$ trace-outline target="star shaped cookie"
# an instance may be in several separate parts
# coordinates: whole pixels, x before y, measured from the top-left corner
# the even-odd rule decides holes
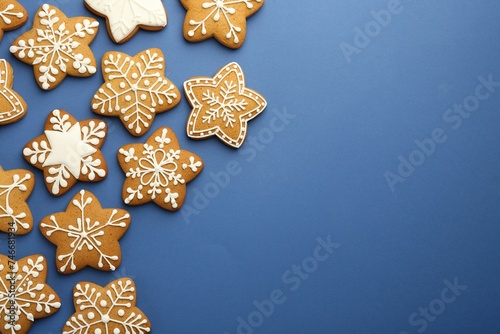
[[[107,131],[106,123],[97,119],[91,119],[79,122],[72,116],[63,110],[55,109],[49,115],[46,120],[44,133],[31,141],[23,148],[24,159],[37,168],[43,170],[46,186],[50,193],[56,196],[64,195],[77,181],[96,182],[105,178],[107,174],[107,166],[100,149],[105,139]]]
[[[191,42],[198,42],[213,37],[226,47],[234,49],[239,48],[244,42],[246,35],[246,18],[252,15],[259,10],[264,3],[264,0],[180,0],[187,11],[183,29],[185,38]]]
[[[27,104],[19,94],[12,90],[14,76],[12,66],[4,59],[0,59],[0,125],[9,124],[17,121],[24,117],[27,111]]]
[[[89,17],[79,17],[69,18],[55,6],[44,4],[38,10],[35,15],[32,29],[19,36],[13,43],[10,50],[19,60],[33,66],[37,84],[44,90],[49,90],[58,86],[67,75],[82,77],[92,76],[96,71],[96,62],[89,45],[97,34],[99,22]]]
[[[0,254],[0,326],[2,333],[17,334],[26,334],[36,319],[48,317],[58,311],[61,306],[60,300],[58,296],[50,286],[45,283],[46,282],[48,267],[46,260],[42,255],[34,255],[23,258],[17,261],[13,261],[9,257]]]
[[[163,29],[167,24],[167,14],[161,0],[122,0],[118,1],[114,0],[85,0],[84,2],[86,7],[95,14],[106,18],[108,32],[112,40],[116,43],[124,43],[130,39],[140,28],[147,30],[154,31]]]
[[[118,156],[119,163],[126,176],[122,192],[122,196],[125,203],[131,205],[141,205],[152,201],[164,209],[174,211],[179,210],[184,203],[186,192],[186,184],[194,179],[203,169],[203,161],[197,155],[185,150],[181,150],[176,136],[170,128],[164,127],[155,131],[148,139],[145,144],[130,144],[123,146],[119,149]]]
[[[164,76],[165,68],[165,60],[161,49],[152,48],[143,51],[132,57],[124,53],[114,51],[105,53],[102,62],[102,71],[105,82],[94,95],[90,106],[94,112],[102,116],[112,116],[119,117],[130,133],[135,136],[140,136],[147,132],[157,114],[171,109],[179,103],[181,98],[180,93],[176,86]]]
[[[215,135],[226,144],[234,148],[239,148],[244,142],[247,132],[247,122],[257,116],[265,109],[267,102],[258,92],[245,87],[245,80],[243,72],[240,66],[233,62],[223,67],[213,78],[207,77],[195,77],[188,80],[184,83],[185,94],[190,104],[193,108],[187,122],[187,135],[193,139],[203,139]]]
[[[26,234],[31,231],[33,224],[33,220],[31,212],[26,202],[32,191],[35,183],[34,174],[27,170],[19,169],[4,171],[0,165],[0,231],[9,232],[20,235]]]
[[[28,14],[26,10],[20,3],[15,0],[0,0],[0,40],[3,36],[4,31],[12,30],[18,28],[24,24],[28,19]]]
[[[76,311],[66,322],[65,326],[63,327],[62,334],[73,334],[94,333],[106,334],[119,333],[142,334],[151,332],[151,325],[147,317],[136,305],[137,297],[135,283],[131,278],[120,278],[103,287],[91,282],[80,282],[76,284],[73,290],[74,307]]]
[[[47,239],[57,246],[56,257],[56,263],[58,271],[63,274],[73,273],[87,266],[106,271],[113,271],[121,264],[121,252],[118,240],[123,236],[130,224],[130,215],[127,211],[120,209],[103,209],[95,196],[89,191],[81,190],[69,203],[65,212],[59,212],[43,218],[40,224],[40,230]]]

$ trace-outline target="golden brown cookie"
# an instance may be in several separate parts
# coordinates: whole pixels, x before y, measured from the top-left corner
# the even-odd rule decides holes
[[[183,28],[185,39],[191,42],[198,42],[213,37],[226,47],[234,49],[239,48],[244,42],[246,35],[246,18],[252,15],[259,10],[264,3],[264,0],[180,0],[187,11]]]
[[[28,19],[28,14],[26,10],[18,1],[14,0],[0,0],[0,40],[3,36],[3,32],[11,30],[16,29],[25,24]]]
[[[98,119],[90,119],[79,122],[66,111],[55,109],[47,117],[43,134],[32,140],[23,148],[24,159],[37,168],[43,170],[46,187],[52,195],[59,196],[67,192],[77,181],[94,182],[103,180],[107,174],[107,165],[100,150],[106,136],[107,130],[106,123]]]
[[[119,150],[118,155],[119,164],[126,176],[122,192],[122,196],[125,203],[131,205],[141,205],[152,201],[164,209],[174,211],[179,210],[183,205],[186,194],[186,184],[192,180],[200,173],[204,166],[203,161],[196,155],[188,151],[181,150],[175,133],[169,127],[164,127],[155,131],[148,139],[145,144],[130,144],[122,146]]]
[[[145,30],[154,31],[163,29],[167,24],[167,14],[161,0],[123,0],[119,1],[113,0],[84,0],[86,8],[95,14],[106,18],[108,34],[115,43],[124,43],[134,36],[137,31],[141,28]]]
[[[267,103],[263,96],[255,91],[245,87],[245,80],[243,72],[240,66],[233,62],[220,69],[214,77],[195,77],[188,80],[184,83],[185,94],[190,104],[193,108],[187,122],[187,135],[193,139],[204,139],[215,135],[226,144],[234,148],[239,148],[244,142],[247,132],[247,122],[260,114],[265,108]]]
[[[62,334],[82,334],[86,333],[99,334],[123,334],[127,333],[134,334],[142,334],[151,332],[151,324],[146,316],[136,305],[136,290],[134,281],[130,278],[120,278],[103,287],[91,282],[80,282],[76,284],[73,290],[74,307],[76,311],[67,321],[62,331]]]
[[[102,70],[105,82],[94,95],[91,105],[93,111],[102,116],[112,116],[119,117],[129,132],[135,136],[140,136],[147,132],[157,114],[171,109],[179,103],[181,98],[180,93],[176,86],[164,76],[165,68],[165,60],[161,49],[152,48],[143,51],[132,57],[124,53],[114,51],[104,54],[102,62]]]
[[[10,124],[19,120],[24,117],[27,111],[27,105],[21,96],[12,89],[14,77],[13,70],[10,64],[4,59],[0,59],[0,125]]]
[[[33,226],[33,218],[30,210],[26,202],[32,191],[35,183],[34,174],[27,170],[19,169],[4,171],[0,165],[0,231],[21,235],[29,233]]]
[[[65,212],[61,212],[45,217],[40,224],[40,230],[47,239],[57,246],[56,257],[56,265],[59,272],[63,274],[68,274],[76,272],[88,266],[105,271],[113,271],[121,264],[121,251],[118,241],[128,229],[130,222],[130,214],[122,209],[103,209],[95,196],[89,191],[81,190],[69,203]]]
[[[35,319],[45,318],[57,312],[62,305],[58,296],[50,286],[45,283],[47,276],[48,266],[45,258],[41,255],[34,255],[28,256],[17,261],[13,261],[9,257],[0,254],[0,302],[3,306],[0,310],[0,326],[2,333],[23,334],[28,332]]]
[[[38,10],[35,15],[32,29],[24,33],[13,42],[10,51],[21,61],[33,66],[37,84],[44,90],[49,90],[58,86],[67,75],[82,77],[92,76],[96,71],[96,62],[89,45],[97,34],[99,22],[89,17],[79,17],[69,18],[55,6],[44,4]]]

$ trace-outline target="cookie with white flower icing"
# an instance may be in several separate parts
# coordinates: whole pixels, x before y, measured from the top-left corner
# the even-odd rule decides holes
[[[16,29],[25,24],[28,19],[28,14],[26,10],[18,1],[14,0],[0,0],[0,40],[3,36],[3,32],[11,30]]]
[[[161,0],[122,0],[118,1],[114,0],[84,0],[85,6],[93,13],[102,17],[106,18],[108,32],[112,40],[116,43],[124,43],[134,36],[140,28],[145,30],[154,31],[163,29],[167,24],[167,14]]]
[[[33,66],[34,74],[36,81],[40,88],[47,90],[53,89],[59,85],[67,75],[81,77],[87,77],[95,74],[97,64],[89,45],[97,34],[99,24],[95,19],[88,17],[75,17],[69,18],[60,10],[56,7],[48,4],[43,4],[37,11],[34,17],[32,29],[24,33],[15,40],[10,48],[10,52],[21,61]]]

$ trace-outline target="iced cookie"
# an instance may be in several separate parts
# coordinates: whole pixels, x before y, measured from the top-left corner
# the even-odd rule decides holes
[[[246,35],[246,18],[252,15],[260,9],[265,0],[180,0],[187,11],[183,28],[185,39],[191,42],[198,42],[213,37],[226,47],[234,49],[239,48],[244,42]]]
[[[27,105],[21,96],[12,89],[14,76],[12,66],[4,59],[0,59],[0,125],[10,124],[19,120],[25,116],[27,109]]]
[[[102,71],[105,82],[94,95],[91,105],[93,111],[102,116],[112,116],[119,117],[129,132],[135,136],[140,136],[147,132],[157,114],[171,109],[179,103],[181,98],[180,93],[176,86],[164,76],[165,68],[165,60],[161,50],[153,48],[142,51],[133,57],[123,53],[114,51],[104,54],[102,62]]]
[[[73,290],[73,294],[74,306],[76,311],[67,321],[62,331],[62,334],[82,334],[91,333],[110,334],[114,333],[121,334],[129,333],[134,334],[142,334],[151,332],[151,325],[148,318],[136,305],[136,290],[134,281],[130,278],[120,278],[103,287],[94,283],[88,282],[80,282],[76,284]]]
[[[113,0],[85,0],[84,2],[86,7],[95,14],[106,18],[108,34],[115,43],[125,43],[141,28],[145,30],[154,31],[163,29],[167,24],[167,14],[161,0],[123,0],[119,1]]]
[[[126,177],[123,187],[122,196],[125,203],[131,205],[141,205],[152,201],[164,209],[174,211],[179,210],[183,205],[186,194],[186,184],[195,178],[201,171],[204,165],[202,159],[189,151],[181,150],[176,136],[170,128],[164,127],[155,131],[144,144],[130,144],[120,147],[118,154],[118,161]]]
[[[44,4],[35,14],[32,29],[26,32],[16,39],[10,48],[10,52],[21,61],[33,66],[37,84],[44,90],[49,90],[58,86],[67,75],[82,77],[92,76],[96,71],[96,62],[89,45],[97,34],[99,22],[89,17],[77,17],[69,18],[55,6]]]
[[[103,209],[95,196],[89,191],[81,190],[69,203],[65,212],[59,212],[43,218],[40,224],[40,230],[47,239],[57,246],[56,257],[56,265],[59,272],[63,274],[73,273],[87,266],[106,271],[113,271],[121,264],[121,252],[118,240],[123,236],[130,224],[130,216],[128,212],[122,209]]]
[[[267,103],[261,94],[255,91],[245,87],[245,80],[243,72],[240,66],[233,62],[220,69],[214,77],[195,77],[188,80],[184,83],[185,94],[190,104],[193,108],[187,122],[187,135],[193,139],[204,139],[211,136],[216,136],[226,144],[234,148],[239,148],[244,142],[247,132],[247,122],[260,114],[265,108]]]
[[[54,109],[47,118],[43,134],[29,142],[23,149],[24,159],[37,168],[43,170],[46,186],[50,193],[56,196],[64,195],[77,181],[95,182],[100,181],[107,176],[107,165],[100,150],[106,136],[107,130],[106,123],[98,119],[91,119],[79,122],[72,116],[63,110]]]
[[[0,165],[0,231],[9,232],[20,235],[29,233],[33,226],[33,220],[31,212],[26,202],[32,191],[35,183],[34,174],[27,170],[19,169],[4,171]]]
[[[24,7],[20,3],[15,0],[0,0],[0,40],[3,36],[3,32],[11,30],[16,29],[25,24],[28,18],[28,14]]]
[[[9,257],[0,254],[0,302],[2,306],[0,309],[0,326],[2,333],[17,334],[22,334],[27,333],[36,319],[48,317],[58,311],[61,306],[60,300],[58,296],[50,286],[45,283],[47,277],[48,267],[45,258],[41,255],[32,255],[13,262]]]

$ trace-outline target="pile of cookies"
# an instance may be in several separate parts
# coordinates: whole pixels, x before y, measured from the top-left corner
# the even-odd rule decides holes
[[[99,22],[93,17],[69,17],[55,6],[44,3],[33,15],[33,27],[15,39],[9,50],[20,61],[33,66],[34,78],[41,90],[51,90],[62,84],[66,76],[87,77],[102,71],[103,82],[89,102],[89,109],[99,117],[118,117],[132,137],[141,137],[148,133],[147,139],[121,146],[116,154],[125,178],[121,195],[125,205],[141,205],[152,201],[166,210],[175,211],[180,209],[185,201],[187,184],[199,175],[205,166],[202,158],[197,154],[181,149],[178,137],[170,127],[154,128],[155,115],[175,108],[182,99],[180,89],[165,76],[166,65],[162,50],[152,47],[132,56],[115,50],[105,53],[99,66],[90,46],[99,31]],[[109,170],[101,148],[107,137],[107,123],[101,118],[77,119],[66,111],[54,108],[49,114],[37,137],[28,142],[20,153],[31,166],[42,171],[47,190],[52,196],[60,196],[71,190],[78,181],[97,182],[118,171]],[[57,270],[60,274],[72,274],[88,266],[105,271],[114,271],[121,263],[120,239],[131,224],[131,214],[122,208],[103,208],[95,195],[82,188],[68,203],[65,211],[51,214],[40,221],[39,228],[44,237],[57,247],[55,255]],[[224,66],[213,75],[189,78],[183,83],[184,94],[192,108],[186,123],[186,136],[194,140],[216,136],[225,144],[236,149],[245,142],[248,121],[261,114],[266,107],[264,96],[246,86],[243,70],[236,62]],[[73,295],[75,312],[62,326],[62,333],[150,333],[152,327],[147,317],[136,305],[136,290],[132,278],[120,278],[103,287],[90,282],[79,282],[74,288]],[[56,292],[46,282],[48,261],[41,255],[32,255],[16,261],[13,256],[0,255],[0,280],[5,291],[0,291],[0,328],[11,333],[27,333],[35,319],[50,316],[62,306]],[[227,48],[238,49],[246,38],[246,19],[260,9],[265,0],[180,0],[186,11],[183,30],[184,38],[190,42],[199,42],[213,37]],[[153,31],[163,29],[167,24],[167,13],[161,0],[83,0],[89,12],[105,18],[109,37],[117,44],[128,42],[140,28]],[[0,231],[17,235],[28,234],[35,224],[27,201],[33,189],[37,175],[26,169],[4,170],[0,166]],[[0,58],[0,127],[25,118],[29,104],[14,90],[13,69],[6,60]],[[16,0],[0,0],[0,39],[5,31],[15,29],[27,22],[28,13]]]

